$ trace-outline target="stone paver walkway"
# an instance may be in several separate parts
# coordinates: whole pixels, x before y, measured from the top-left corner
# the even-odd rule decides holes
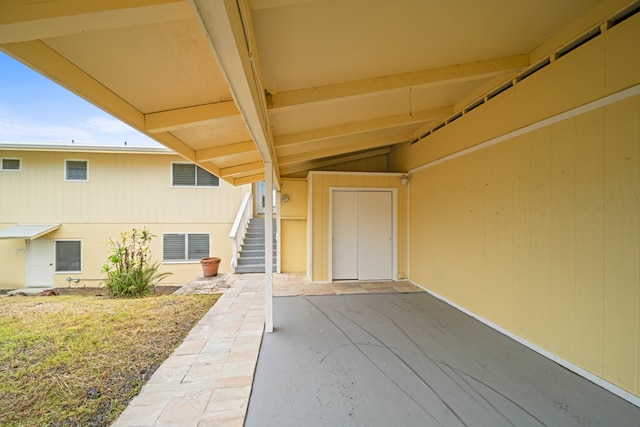
[[[221,297],[211,309],[190,332],[184,341],[158,369],[112,426],[117,427],[167,427],[171,426],[182,427],[241,427],[244,423],[264,328],[264,274],[222,274],[212,278],[201,278],[180,289],[178,294],[203,293],[222,293]],[[274,274],[274,296],[403,292],[424,292],[408,282],[343,282],[319,285],[307,283],[302,273],[289,274]]]

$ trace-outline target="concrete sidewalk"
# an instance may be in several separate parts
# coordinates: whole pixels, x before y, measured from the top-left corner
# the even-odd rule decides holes
[[[226,275],[209,280],[197,281],[177,292],[182,293],[209,293],[224,292],[218,301],[190,332],[184,341],[158,369],[112,426],[117,427],[150,426],[238,426],[243,426],[264,326],[264,274],[242,276]]]
[[[113,423],[113,427],[169,426],[184,427],[228,426],[241,427],[244,423],[264,328],[264,274],[222,274],[212,278],[201,278],[180,289],[177,294],[208,293],[222,293],[221,297],[211,309],[190,332],[184,341],[158,369],[117,420]],[[274,274],[274,295],[280,296],[299,295],[317,295],[404,292],[424,292],[408,282],[361,282],[309,285],[301,274]]]

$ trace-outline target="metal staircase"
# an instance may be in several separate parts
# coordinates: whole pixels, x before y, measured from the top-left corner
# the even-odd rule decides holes
[[[251,218],[248,224],[247,230],[244,236],[235,269],[235,273],[265,273],[265,255],[264,218]],[[273,243],[273,271],[276,272],[277,258],[277,242],[274,236]],[[273,227],[275,237],[276,232],[276,223],[274,219]]]

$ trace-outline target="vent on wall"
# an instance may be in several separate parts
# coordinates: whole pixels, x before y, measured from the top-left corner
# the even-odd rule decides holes
[[[409,141],[411,145],[415,144],[450,123],[514,86],[516,84],[536,73],[550,64],[553,60],[557,60],[604,33],[603,30],[612,28],[640,12],[640,1],[637,1],[599,25],[591,29],[562,47],[544,59],[530,67],[524,70],[514,78],[492,90],[482,97],[474,101],[460,111],[449,117],[421,135]]]
[[[600,28],[598,27],[590,31],[566,45],[555,53],[555,59],[558,59],[562,57],[588,42],[601,34]]]
[[[636,2],[636,3],[630,6],[626,9],[622,11],[607,21],[608,28],[612,28],[622,22],[640,12],[640,2]]]

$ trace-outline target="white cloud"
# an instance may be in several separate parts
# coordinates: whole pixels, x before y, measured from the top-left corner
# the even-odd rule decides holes
[[[0,114],[0,141],[7,142],[59,142],[68,143],[73,140],[77,142],[88,143],[94,143],[94,138],[87,132],[74,126],[56,125],[42,125],[5,115]]]
[[[99,117],[95,116],[90,118],[84,125],[89,128],[98,130],[107,133],[112,133],[119,134],[129,132],[133,129],[121,121],[114,118],[108,117]]]

